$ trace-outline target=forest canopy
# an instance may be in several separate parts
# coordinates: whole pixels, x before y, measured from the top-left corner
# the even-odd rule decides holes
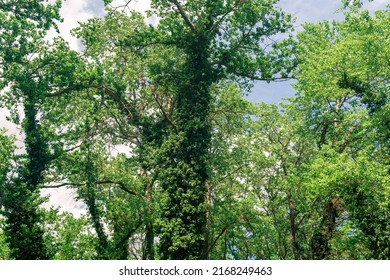
[[[61,21],[61,1],[0,0],[0,108],[10,112],[7,118],[20,128],[23,137],[12,136],[4,129],[0,129],[0,259],[51,259],[72,260],[95,259],[219,259],[283,259],[390,259],[390,6],[373,13],[365,10],[362,1],[339,1],[343,20],[305,23],[300,31],[294,31],[294,18],[281,9],[277,0],[152,0],[146,15],[130,8],[128,0],[120,8],[105,0],[105,15],[82,22],[71,32],[84,46],[80,52],[71,49],[56,25]],[[280,104],[251,103],[246,97],[257,81],[273,82],[293,80],[295,95]],[[53,207],[42,207],[49,198],[42,193],[46,189],[71,190],[88,211],[85,215],[77,216]],[[48,33],[57,29],[56,37],[48,40]],[[154,25],[147,22],[150,16],[158,19]]]

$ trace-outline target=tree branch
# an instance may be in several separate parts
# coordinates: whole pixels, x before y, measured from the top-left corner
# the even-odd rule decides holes
[[[311,212],[309,211],[310,212],[303,214],[305,215],[302,215],[298,222],[296,224],[296,228],[298,228],[304,220],[305,218],[310,216]],[[312,209],[315,205],[318,200],[318,198],[316,198],[312,203],[310,209]]]
[[[123,100],[113,91],[104,85],[103,84],[97,87],[101,89],[105,92],[103,93],[105,93],[111,97],[121,108],[121,109],[125,110],[129,118],[133,120],[136,126],[140,124],[140,118],[134,107],[133,108],[129,108],[129,104],[128,104]]]
[[[144,200],[146,200],[145,196],[137,192],[126,187],[126,186],[123,182],[119,182],[108,180],[103,180],[101,181],[96,181],[95,184],[113,184],[118,185],[119,188],[127,193],[138,197]],[[87,184],[85,183],[71,183],[65,182],[67,183],[62,183],[55,185],[44,185],[40,188],[45,189],[52,189],[64,187],[69,186],[83,186]]]
[[[97,181],[96,184],[113,184],[118,185],[119,188],[127,193],[138,197],[144,200],[146,200],[145,196],[133,190],[127,188],[125,184],[123,182],[119,182],[108,180],[104,180],[102,181]]]
[[[171,0],[171,1],[177,8],[180,14],[184,20],[193,32],[194,31],[196,30],[196,29],[194,25],[190,20],[186,14],[182,7],[177,0]]]
[[[164,109],[161,103],[158,99],[157,95],[153,92],[152,94],[158,106],[164,117],[168,122],[175,130],[176,131],[177,131],[177,127],[176,125]]]
[[[223,22],[224,19],[231,13],[239,8],[242,3],[247,2],[247,0],[240,0],[242,1],[237,1],[232,7],[223,14],[222,15],[219,19],[219,20],[214,23],[211,27],[209,31],[212,31],[214,29]]]
[[[96,85],[91,84],[85,85],[80,84],[78,85],[71,85],[68,87],[64,89],[60,90],[50,93],[46,94],[46,97],[56,97],[64,94],[69,93],[73,91],[77,91],[86,89],[91,88],[95,88],[98,86]]]
[[[59,183],[61,184],[53,185],[44,185],[40,188],[45,189],[53,189],[69,186],[83,186],[86,184],[84,183]]]
[[[228,225],[225,225],[219,234],[215,239],[211,246],[209,247],[207,251],[207,255],[209,254],[212,249],[213,249],[217,242],[224,233],[226,232]]]

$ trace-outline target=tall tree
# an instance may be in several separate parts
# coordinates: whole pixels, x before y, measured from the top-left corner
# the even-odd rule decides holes
[[[7,182],[7,176],[12,170],[11,165],[12,167],[13,152],[15,148],[12,141],[13,139],[5,135],[5,131],[0,128],[0,209],[3,205],[4,193],[4,187]],[[7,241],[7,238],[4,232],[5,221],[2,217],[0,220],[0,260],[10,259],[10,254],[9,245]]]
[[[294,102],[297,109],[303,113],[302,117],[307,123],[308,134],[315,135],[319,152],[310,170],[311,174],[308,178],[321,189],[323,208],[322,216],[317,224],[317,228],[312,237],[312,258],[332,258],[332,245],[336,237],[338,228],[351,222],[368,237],[368,246],[373,258],[388,258],[388,230],[389,224],[384,217],[388,214],[390,204],[381,196],[388,192],[388,181],[386,177],[386,169],[389,140],[385,135],[383,129],[388,120],[383,113],[387,111],[389,98],[389,71],[387,66],[389,49],[389,10],[377,11],[374,17],[367,12],[355,8],[346,13],[346,19],[342,22],[311,24],[305,25],[305,31],[298,35],[299,43],[298,53],[299,67],[297,88],[298,94]],[[364,175],[364,180],[360,179],[359,173]],[[371,172],[374,168],[378,172]]]
[[[106,92],[117,104],[128,120],[139,141],[136,150],[142,174],[149,174],[148,178],[155,178],[158,189],[163,191],[159,210],[162,215],[157,219],[160,257],[166,259],[191,259],[206,258],[209,250],[206,216],[206,182],[209,174],[207,161],[211,138],[211,128],[208,120],[211,101],[211,86],[215,83],[231,77],[247,86],[254,79],[272,80],[286,77],[293,63],[286,65],[286,44],[276,51],[267,47],[271,36],[288,30],[291,26],[290,17],[275,7],[276,1],[202,1],[198,3],[192,3],[181,1],[152,1],[151,14],[155,14],[161,19],[156,27],[143,25],[134,21],[139,15],[132,13],[133,28],[123,32],[119,36],[109,31],[103,31],[99,26],[99,20],[92,20],[78,32],[88,46],[86,52],[95,56],[97,61],[101,61],[101,55],[107,56],[106,62],[119,59],[127,65],[132,56],[133,72],[120,66],[113,68],[111,62],[103,73],[107,73]],[[93,42],[101,42],[97,33],[98,29],[113,39],[106,42],[111,45],[112,52],[105,51],[96,56],[99,46]],[[139,74],[144,77],[141,81],[137,75],[138,64],[134,62],[137,56],[148,62],[146,68]],[[144,101],[148,100],[148,94],[155,103],[154,108]],[[122,27],[115,27],[115,22],[107,20],[106,25],[111,24],[115,30]],[[114,70],[122,79],[110,77]],[[133,79],[125,72],[133,73]],[[123,16],[118,17],[123,24]],[[123,83],[130,77],[129,83]],[[151,240],[151,234],[147,239]]]
[[[161,18],[157,27],[152,29],[146,34],[129,39],[129,44],[137,44],[141,38],[149,40],[151,44],[173,45],[182,53],[183,63],[178,65],[173,77],[173,82],[168,83],[174,88],[175,105],[172,117],[173,124],[161,147],[158,170],[159,184],[166,194],[159,224],[159,251],[162,259],[206,259],[209,246],[206,229],[206,182],[209,176],[207,162],[211,139],[210,125],[207,120],[210,113],[211,95],[211,85],[228,77],[238,80],[272,80],[279,77],[285,78],[290,65],[285,65],[282,57],[264,48],[264,42],[271,36],[288,30],[291,26],[290,17],[276,7],[276,1],[210,1],[190,2],[173,0],[171,1],[152,1],[152,12]]]
[[[41,201],[39,190],[40,186],[43,182],[43,174],[49,159],[49,148],[43,132],[39,123],[39,114],[43,99],[48,87],[49,77],[40,75],[48,61],[43,61],[40,53],[44,36],[49,29],[55,26],[54,21],[59,19],[59,12],[60,2],[48,5],[42,1],[1,1],[0,6],[1,28],[0,42],[1,54],[0,58],[1,66],[0,74],[1,80],[1,90],[6,86],[11,86],[4,93],[3,97],[6,101],[7,105],[16,111],[18,106],[21,102],[24,113],[24,118],[22,126],[25,137],[26,156],[18,162],[17,173],[12,179],[2,186],[4,214],[6,218],[6,224],[5,231],[11,250],[10,257],[18,259],[45,259],[49,257],[45,248],[43,237],[42,218],[39,208]]]

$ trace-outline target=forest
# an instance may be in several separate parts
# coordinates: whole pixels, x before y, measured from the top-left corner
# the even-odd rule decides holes
[[[7,119],[21,130],[21,135],[13,135],[0,127],[0,260],[206,260],[370,260],[390,259],[390,6],[372,13],[364,8],[364,1],[339,0],[343,20],[306,23],[300,31],[294,31],[294,17],[280,8],[277,0],[152,0],[146,15],[128,7],[130,0],[115,8],[109,0],[104,0],[106,14],[83,22],[71,32],[84,45],[81,52],[73,50],[59,32],[50,40],[47,35],[61,20],[61,1],[20,0],[0,0],[0,108],[8,111]],[[272,83],[292,79],[295,95],[279,104],[249,102],[247,98],[257,80]],[[77,200],[85,205],[88,214],[78,216],[54,207],[42,207],[49,199],[44,189],[67,189],[73,190]],[[158,19],[154,25],[146,21],[151,17]]]

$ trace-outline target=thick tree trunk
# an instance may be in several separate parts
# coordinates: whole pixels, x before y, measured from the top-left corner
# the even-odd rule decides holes
[[[333,234],[335,230],[336,226],[336,220],[338,212],[340,209],[340,198],[332,198],[325,204],[324,209],[323,216],[320,224],[311,241],[312,258],[321,260],[322,259],[328,259],[331,253],[331,250],[329,242],[333,238]]]
[[[167,194],[167,199],[162,212],[161,236],[159,246],[162,259],[204,259],[206,216],[206,195],[207,165],[206,161],[211,138],[210,127],[207,121],[211,99],[210,86],[213,81],[212,67],[209,62],[209,38],[202,34],[190,34],[185,50],[187,57],[187,61],[183,70],[183,79],[177,87],[177,102],[173,116],[177,127],[171,134],[169,138],[163,145],[163,163],[160,169],[161,186]]]
[[[5,215],[7,219],[6,229],[5,230],[11,251],[11,258],[17,259],[40,260],[49,258],[43,239],[44,231],[41,225],[41,218],[38,210],[41,200],[39,190],[40,186],[43,182],[43,174],[49,159],[47,148],[37,117],[38,112],[37,107],[40,93],[34,80],[27,76],[18,82],[19,86],[25,97],[24,106],[24,111],[25,117],[23,127],[25,135],[25,144],[27,155],[27,161],[26,165],[19,169],[20,173],[19,176],[6,186],[6,196],[4,200]]]

